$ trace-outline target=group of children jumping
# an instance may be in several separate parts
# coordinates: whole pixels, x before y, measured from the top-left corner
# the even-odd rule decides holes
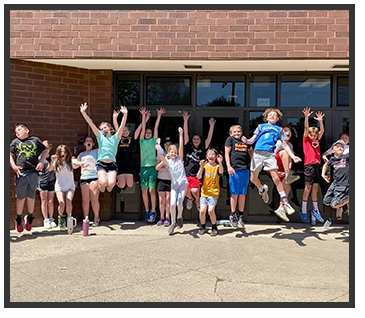
[[[200,226],[198,233],[202,235],[208,232],[206,226],[206,217],[207,211],[212,225],[210,235],[215,237],[218,233],[217,221],[215,210],[220,192],[219,179],[224,173],[223,161],[225,160],[229,177],[231,214],[229,220],[232,227],[244,226],[244,212],[247,190],[250,180],[256,187],[265,204],[269,202],[268,185],[260,183],[259,172],[265,170],[270,174],[280,197],[280,204],[275,211],[276,215],[286,222],[295,211],[287,199],[291,189],[290,184],[298,180],[299,176],[293,174],[291,170],[292,161],[297,163],[303,160],[294,154],[290,141],[291,131],[289,127],[281,127],[275,124],[282,119],[281,110],[272,108],[266,109],[263,115],[265,123],[258,125],[251,138],[244,137],[242,127],[238,125],[231,126],[225,143],[224,154],[220,154],[217,150],[209,147],[213,136],[215,121],[213,117],[209,121],[209,132],[205,141],[197,133],[189,137],[188,126],[189,113],[183,112],[184,128],[178,127],[179,141],[177,145],[173,144],[171,138],[166,136],[163,142],[158,135],[158,129],[161,118],[167,111],[163,108],[157,109],[157,117],[153,131],[147,124],[151,116],[150,110],[140,107],[142,121],[132,137],[130,128],[126,125],[128,113],[127,107],[123,106],[113,113],[113,126],[107,122],[103,122],[97,127],[87,113],[87,102],[80,105],[80,112],[90,127],[97,140],[98,148],[92,136],[87,136],[84,143],[85,149],[75,159],[67,145],[58,145],[54,155],[50,155],[52,147],[50,142],[29,135],[29,127],[25,124],[17,124],[15,128],[16,137],[10,144],[10,164],[15,174],[16,204],[17,215],[15,221],[17,231],[31,230],[34,217],[35,193],[39,190],[41,201],[41,211],[44,218],[44,228],[58,227],[64,229],[68,220],[72,220],[72,202],[75,190],[73,170],[81,168],[80,184],[84,217],[88,219],[90,203],[94,214],[93,226],[100,225],[100,215],[99,192],[111,192],[116,185],[121,189],[134,186],[132,150],[138,137],[140,146],[140,180],[144,210],[144,220],[151,223],[155,222],[157,216],[156,207],[157,203],[156,192],[158,191],[160,218],[156,225],[168,227],[168,234],[173,234],[176,227],[183,228],[183,204],[185,199],[187,210],[192,209],[194,202],[199,212]],[[320,172],[321,161],[320,144],[324,131],[323,119],[325,115],[319,111],[314,118],[319,123],[319,127],[309,127],[309,119],[313,112],[306,107],[303,111],[304,117],[304,133],[303,140],[305,185],[300,212],[301,220],[306,223],[311,222],[308,214],[307,203],[310,193],[313,206],[309,213],[320,222],[324,222],[318,207],[318,193],[320,177],[324,178],[326,182],[332,182],[326,173],[329,166],[334,167],[334,180],[323,199],[323,203],[337,209],[337,218],[341,220],[343,208],[349,213],[349,133],[342,133],[339,139],[321,156],[325,163]],[[58,201],[58,226],[54,218],[54,193]],[[22,216],[26,200],[28,212],[23,221]],[[118,125],[118,117],[123,114],[122,122]]]

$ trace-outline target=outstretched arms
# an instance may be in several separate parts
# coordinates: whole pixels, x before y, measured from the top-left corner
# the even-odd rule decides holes
[[[304,115],[305,119],[304,120],[304,137],[307,137],[308,136],[309,122],[309,118],[313,112],[311,111],[309,107],[307,107],[302,110],[302,111]]]
[[[214,126],[216,121],[215,120],[213,117],[211,118],[210,118],[209,122],[210,126],[207,138],[205,142],[205,149],[209,149],[208,148],[211,142],[214,130]]]
[[[179,135],[179,156],[181,160],[185,160],[183,159],[184,157],[184,143],[183,134],[183,130],[180,126],[178,129]]]
[[[320,111],[319,110],[316,114],[316,117],[314,119],[318,121],[320,126],[320,132],[319,130],[318,140],[322,140],[321,139],[324,133],[323,117],[326,115]]]
[[[125,126],[127,119],[128,111],[127,107],[123,106],[122,107],[121,105],[120,110],[123,114],[123,116],[121,124],[117,131],[117,135],[119,139],[122,137],[123,130]]]
[[[99,131],[98,129],[92,120],[88,115],[86,112],[88,106],[86,102],[83,104],[81,104],[80,109],[80,111],[83,116],[85,120],[89,125],[93,132],[96,137],[98,137],[99,133]]]
[[[139,110],[142,116],[142,120],[145,113],[147,117],[146,118],[146,123],[147,123],[151,115],[149,111],[147,111],[145,107],[141,107],[140,110]],[[134,139],[136,140],[140,134],[142,129],[142,121],[141,123],[135,131],[134,135]]]
[[[184,125],[183,124],[184,136],[184,145],[185,145],[189,142],[188,125],[188,120],[190,116],[188,112],[185,111],[183,115]]]
[[[162,115],[166,113],[166,109],[161,107],[160,109],[156,110],[157,112],[157,118],[155,123],[154,132],[154,136],[157,140],[158,136],[158,129],[159,125]]]

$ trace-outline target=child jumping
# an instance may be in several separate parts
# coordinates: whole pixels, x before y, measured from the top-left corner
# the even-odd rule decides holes
[[[316,127],[309,127],[309,118],[313,112],[307,107],[302,110],[305,118],[304,121],[303,149],[305,158],[304,163],[305,187],[302,198],[302,205],[300,212],[301,219],[305,224],[310,222],[307,212],[307,202],[310,192],[311,194],[313,208],[309,213],[319,221],[323,223],[324,221],[319,211],[318,202],[318,193],[320,177],[320,165],[321,163],[320,146],[321,139],[324,133],[323,117],[326,115],[319,111],[314,119],[318,121],[320,126],[320,130]]]
[[[175,145],[170,145],[165,159],[158,151],[158,155],[161,161],[161,164],[165,165],[168,169],[171,175],[171,196],[170,200],[171,218],[171,224],[168,230],[168,234],[172,235],[176,226],[182,229],[183,225],[183,203],[185,196],[188,184],[186,177],[183,160],[182,160],[184,152],[183,137],[183,129],[179,126],[179,152]],[[160,139],[156,145],[156,150],[160,143]],[[177,220],[176,218],[176,207],[178,211]]]
[[[119,142],[127,119],[128,111],[125,106],[121,106],[120,110],[123,114],[122,122],[117,132],[113,135],[113,129],[110,123],[104,122],[100,123],[99,130],[86,112],[88,106],[86,102],[80,106],[80,111],[86,121],[89,125],[97,139],[99,147],[97,165],[96,165],[98,173],[99,191],[104,192],[106,188],[108,192],[111,192],[116,183],[116,177],[118,168],[115,161]]]
[[[214,149],[208,149],[206,155],[206,160],[202,160],[200,163],[200,168],[197,175],[197,179],[203,179],[200,202],[200,212],[199,216],[200,222],[200,227],[198,231],[198,235],[203,235],[206,231],[206,214],[208,210],[209,215],[212,225],[211,236],[218,236],[217,220],[215,212],[215,208],[218,202],[220,192],[219,181],[219,176],[223,175],[224,169],[222,164],[223,162],[223,157]]]
[[[235,228],[240,224],[243,228],[244,224],[243,215],[247,190],[250,178],[250,164],[252,153],[252,148],[242,141],[243,131],[241,125],[234,125],[230,127],[229,134],[230,134],[225,143],[225,158],[229,175],[229,181],[231,196],[230,200],[231,214],[229,218],[231,226]],[[238,216],[236,210],[238,202]]]
[[[289,219],[286,214],[291,215],[296,211],[290,205],[282,184],[280,181],[277,171],[278,168],[275,153],[276,142],[280,139],[282,142],[283,147],[295,163],[302,161],[299,157],[295,156],[286,142],[286,138],[282,128],[276,125],[277,122],[282,119],[282,115],[281,110],[270,108],[265,110],[264,115],[264,121],[268,123],[258,125],[252,138],[246,141],[249,144],[256,142],[251,163],[251,182],[257,187],[262,198],[265,203],[269,202],[268,189],[268,185],[262,185],[258,177],[261,170],[263,169],[270,172],[274,183],[280,196],[280,207],[274,212],[283,220],[289,223]],[[244,142],[247,139],[243,137]]]
[[[345,144],[344,149],[343,155],[344,153],[344,155],[348,153],[349,153],[349,133],[347,132],[342,132],[339,136],[339,140],[343,140]],[[327,161],[328,163],[328,156],[332,154],[333,153],[333,149],[334,143],[327,151],[323,153],[322,158],[326,164]]]

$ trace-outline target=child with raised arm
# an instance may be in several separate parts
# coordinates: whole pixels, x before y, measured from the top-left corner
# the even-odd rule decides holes
[[[200,168],[197,175],[198,180],[203,178],[203,183],[201,192],[200,205],[200,211],[199,215],[200,223],[201,224],[197,234],[202,235],[206,232],[206,216],[207,210],[212,224],[212,229],[210,235],[214,236],[218,235],[217,220],[215,212],[215,208],[218,202],[219,195],[220,191],[219,182],[219,177],[223,174],[224,170],[222,163],[223,163],[223,157],[214,149],[208,149],[206,155],[206,160],[202,160],[200,163]]]
[[[309,127],[309,118],[313,112],[307,107],[302,110],[305,118],[304,121],[303,149],[305,158],[304,163],[305,187],[302,198],[302,206],[300,210],[300,215],[303,222],[308,224],[310,221],[307,212],[307,202],[310,192],[311,194],[313,208],[309,213],[319,221],[323,223],[324,221],[319,211],[318,202],[318,193],[320,177],[320,166],[321,162],[320,145],[321,139],[324,133],[323,117],[326,115],[319,111],[314,119],[318,121],[320,126],[320,130],[316,127]]]
[[[182,160],[184,152],[183,137],[183,129],[179,126],[179,151],[175,145],[170,145],[168,149],[167,156],[163,157],[158,151],[158,155],[163,164],[167,167],[171,175],[171,194],[170,198],[171,220],[171,224],[168,230],[168,234],[172,235],[177,225],[181,229],[183,226],[183,203],[188,184],[186,177],[183,160]],[[178,211],[177,220],[176,218],[176,207]],[[156,146],[156,149],[160,143],[160,140]]]
[[[42,171],[45,160],[49,153],[45,146],[39,138],[34,136],[29,136],[29,129],[27,125],[18,123],[15,127],[16,138],[11,141],[10,148],[10,165],[15,174],[16,206],[16,211],[17,215],[15,219],[15,227],[19,233],[23,232],[24,228],[28,231],[31,231],[34,216],[35,196],[38,183],[38,171]],[[28,214],[24,218],[24,226],[22,222],[22,217],[25,201],[27,201]],[[41,159],[39,160],[40,155]]]
[[[156,154],[155,146],[158,135],[158,129],[159,125],[162,115],[166,113],[165,109],[161,107],[157,112],[157,118],[155,124],[154,131],[154,135],[152,135],[152,129],[146,127],[147,118],[149,111],[143,110],[142,119],[142,127],[140,135],[140,151],[141,165],[140,174],[142,197],[145,209],[144,216],[144,220],[152,223],[155,221],[157,213],[156,212],[156,186],[157,172],[155,168]],[[149,208],[149,204],[148,193],[150,194],[151,204],[151,211]]]
[[[278,168],[275,153],[276,142],[280,139],[282,142],[283,147],[295,163],[302,161],[299,157],[295,156],[286,142],[286,138],[282,128],[275,124],[282,118],[281,110],[270,108],[265,110],[264,115],[264,121],[268,123],[258,125],[252,138],[246,141],[248,144],[252,144],[256,142],[253,155],[251,162],[251,181],[257,187],[262,198],[265,203],[269,202],[268,189],[268,185],[262,185],[258,177],[261,170],[263,169],[270,172],[274,183],[280,196],[280,206],[275,212],[278,217],[287,222],[289,222],[289,218],[286,216],[292,214],[296,211],[290,205],[282,184],[278,175],[277,170]],[[245,141],[247,138],[241,138]]]
[[[225,158],[229,175],[229,181],[231,197],[230,200],[231,214],[229,217],[230,223],[233,228],[236,228],[240,224],[243,228],[244,224],[243,215],[247,190],[250,178],[250,164],[252,153],[252,148],[242,141],[243,131],[241,125],[234,125],[230,127],[229,134],[231,135],[226,139],[225,146]],[[238,214],[236,210],[238,204]]]
[[[328,166],[333,166],[334,170],[334,181],[329,188],[326,193],[323,199],[323,204],[328,205],[337,210],[336,215],[338,220],[342,220],[342,211],[343,207],[349,203],[349,153],[345,154],[344,153],[345,142],[342,140],[338,140],[333,144],[332,151],[334,155],[329,161],[325,163],[322,169],[322,176],[326,181],[326,182],[330,183],[330,178],[326,174]]]
[[[205,158],[205,152],[208,148],[212,139],[214,128],[215,122],[214,118],[210,118],[209,123],[210,126],[207,138],[204,143],[201,136],[196,134],[192,135],[191,139],[189,138],[188,127],[188,120],[190,116],[188,112],[184,112],[183,116],[184,122],[184,146],[185,160],[184,164],[188,182],[189,183],[188,188],[186,195],[187,198],[186,207],[188,210],[192,209],[193,203],[195,201],[198,212],[200,209],[200,192],[202,183],[196,176],[200,166],[200,161]]]
[[[116,162],[116,155],[119,141],[126,123],[128,111],[125,106],[121,106],[120,110],[123,114],[122,122],[117,132],[113,135],[113,129],[110,123],[104,122],[100,123],[99,130],[86,112],[88,106],[86,102],[80,106],[80,111],[86,121],[89,125],[97,139],[99,147],[97,165],[99,188],[100,192],[104,192],[106,188],[109,193],[112,190],[116,183],[117,167]]]

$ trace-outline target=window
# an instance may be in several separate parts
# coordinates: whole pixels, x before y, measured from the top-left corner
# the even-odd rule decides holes
[[[198,76],[197,81],[197,106],[244,106],[245,90],[245,76],[216,76]]]
[[[349,106],[349,78],[348,76],[346,77],[339,76],[337,79],[337,106]]]
[[[251,77],[250,84],[250,106],[255,107],[276,107],[276,75],[271,75],[267,76],[261,75],[256,75]]]
[[[191,105],[191,78],[187,76],[146,76],[147,94],[147,105]]]
[[[129,106],[140,106],[140,75],[119,74],[117,77],[117,103],[115,107],[119,108],[120,105]]]
[[[323,76],[289,75],[283,75],[281,81],[281,107],[330,107],[331,80],[330,76]]]

